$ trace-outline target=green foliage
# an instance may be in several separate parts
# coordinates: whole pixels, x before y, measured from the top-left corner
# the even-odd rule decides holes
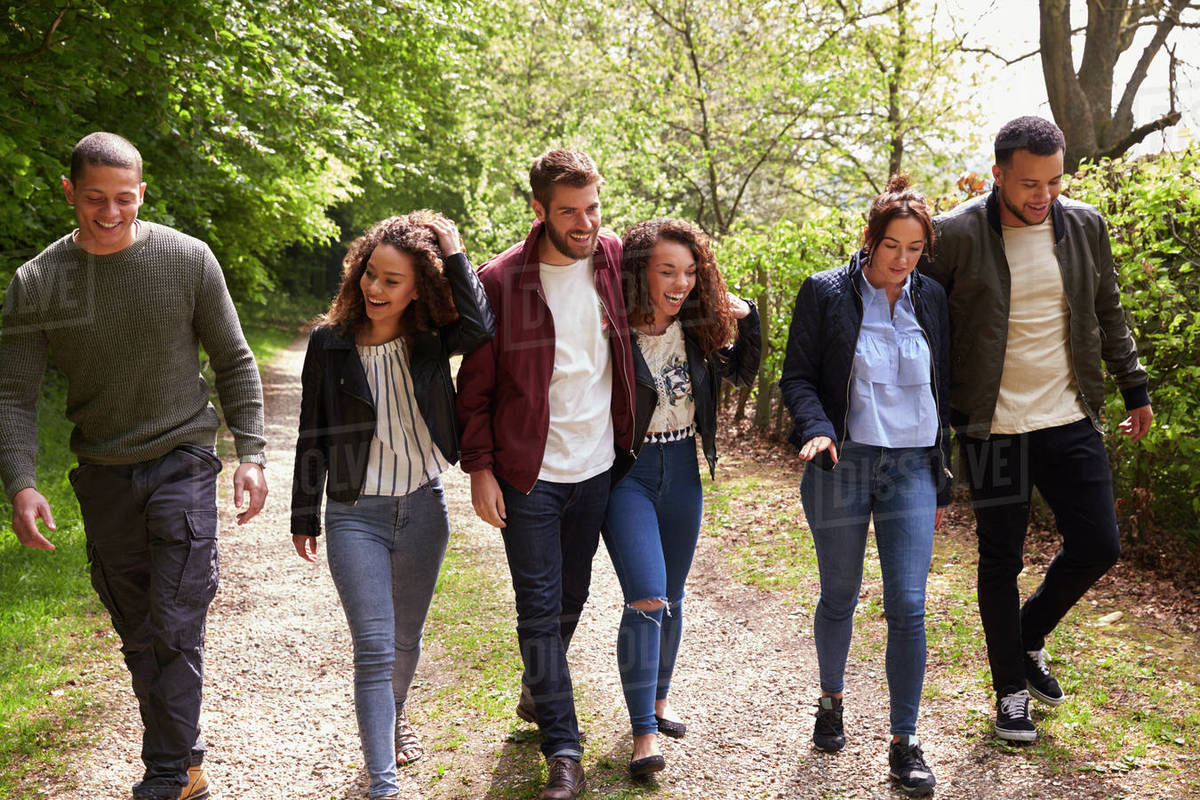
[[[791,424],[778,400],[778,386],[795,298],[804,279],[815,272],[843,265],[857,246],[855,233],[863,224],[862,215],[846,210],[829,209],[818,213],[801,223],[785,220],[770,227],[748,228],[720,239],[717,244],[717,256],[731,291],[750,298],[757,303],[763,329],[763,357],[755,390],[756,410],[755,423],[761,427],[772,425],[777,434],[785,435]],[[770,415],[773,408],[775,412],[773,424]]]
[[[450,21],[457,3],[432,0],[353,0],[333,5],[295,1],[198,0],[131,4],[90,0],[73,4],[37,0],[7,8],[0,24],[0,173],[10,176],[11,189],[0,202],[0,249],[7,272],[71,227],[71,211],[62,200],[60,184],[73,142],[91,130],[110,130],[126,136],[142,150],[149,187],[142,216],[180,228],[209,242],[224,266],[234,295],[266,302],[266,293],[277,285],[278,255],[289,244],[335,239],[342,233],[326,210],[372,189],[374,202],[403,186],[436,182],[442,164],[417,157],[433,149],[429,142],[452,136],[456,120],[448,103],[456,86],[455,45],[468,36]]]
[[[1069,194],[1097,207],[1109,223],[1124,304],[1143,365],[1148,369],[1155,418],[1152,432],[1140,443],[1132,444],[1111,429],[1107,437],[1121,509],[1129,524],[1125,527],[1133,545],[1143,537],[1150,553],[1157,555],[1158,533],[1169,527],[1196,543],[1200,543],[1200,474],[1194,467],[1200,460],[1200,362],[1196,357],[1200,349],[1200,145],[1194,144],[1183,152],[1140,159],[1121,159],[1084,165],[1072,180]],[[1109,394],[1107,416],[1113,424],[1126,416],[1121,399],[1115,388]]]

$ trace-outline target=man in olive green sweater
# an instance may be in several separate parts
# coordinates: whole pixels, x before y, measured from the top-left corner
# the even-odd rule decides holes
[[[221,465],[214,448],[219,420],[200,372],[198,349],[202,344],[209,356],[226,420],[241,462],[233,480],[235,506],[250,502],[237,521],[245,524],[262,508],[267,492],[263,469],[264,426],[261,382],[216,259],[204,243],[161,225],[136,220],[145,190],[140,153],[128,141],[111,133],[92,133],[76,144],[64,190],[80,226],[18,269],[6,293],[0,339],[0,474],[13,505],[13,529],[21,543],[32,548],[55,549],[38,527],[55,528],[49,503],[36,489],[37,405],[48,353],[68,381],[67,416],[74,424],[70,445],[80,464],[70,474],[84,522],[92,581],[118,632],[145,728],[142,751],[145,773],[133,789],[133,797],[202,800],[209,796],[199,727],[206,614],[218,581],[216,481]]]

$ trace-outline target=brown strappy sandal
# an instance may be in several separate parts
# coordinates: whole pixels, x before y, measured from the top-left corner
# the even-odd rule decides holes
[[[412,763],[422,758],[425,753],[415,730],[409,722],[406,715],[398,715],[396,720],[395,733],[396,761],[397,765],[402,766]]]

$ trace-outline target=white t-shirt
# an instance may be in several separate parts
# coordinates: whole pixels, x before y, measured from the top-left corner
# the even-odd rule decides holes
[[[1040,225],[1003,228],[1004,247],[1011,278],[1007,343],[1001,383],[991,427],[992,433],[1019,434],[1070,423],[1085,417],[1070,361],[1069,310],[1063,288],[1061,271],[1055,254],[1053,223],[1048,219]]]
[[[612,391],[612,370],[607,323],[594,283],[594,268],[590,257],[565,266],[540,264],[540,277],[544,296],[554,321],[555,339],[554,367],[549,388],[549,431],[538,479],[561,483],[578,483],[606,471],[615,462],[614,433],[611,413]]]

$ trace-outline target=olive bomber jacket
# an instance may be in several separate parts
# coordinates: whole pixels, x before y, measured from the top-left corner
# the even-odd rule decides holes
[[[932,261],[923,260],[920,269],[946,287],[951,327],[950,402],[954,427],[972,438],[988,438],[1000,386],[1006,351],[1011,277],[1004,249],[997,190],[965,203],[935,218],[936,241]],[[1138,360],[1137,351],[1122,308],[1108,232],[1104,219],[1092,205],[1061,197],[1051,207],[1056,257],[1060,266],[1069,313],[1070,356],[1076,384],[1093,425],[1097,427],[1106,392],[1101,362],[1105,363],[1122,394],[1127,410],[1149,405],[1147,373]]]

